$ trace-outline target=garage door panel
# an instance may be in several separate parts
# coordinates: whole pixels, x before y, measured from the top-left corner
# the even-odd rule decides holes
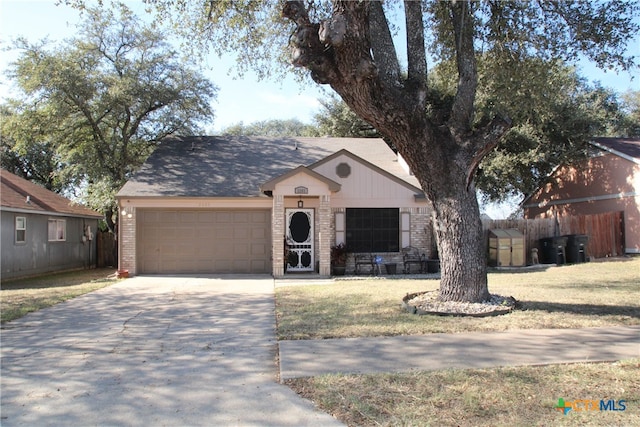
[[[261,240],[266,238],[266,230],[263,229],[253,228],[249,231],[251,231],[251,238],[254,239],[261,239]]]
[[[243,254],[245,254],[249,253],[249,249],[250,245],[246,242],[238,242],[234,245],[233,246],[233,250],[234,258],[242,257]]]
[[[179,213],[179,216],[178,214],[180,224],[190,224],[197,223],[199,219],[198,213],[196,212],[184,212],[184,211]]]
[[[201,273],[205,273],[209,271],[212,267],[212,260],[208,259],[201,259],[197,261],[196,266],[196,272]]]
[[[258,271],[270,268],[270,266],[266,261],[254,260],[251,265],[251,271]]]
[[[178,213],[176,212],[158,212],[158,213],[154,221],[155,222],[159,224],[178,223],[178,216],[177,218]]]
[[[271,273],[270,253],[271,247],[271,219],[269,210],[250,210],[244,211],[222,210],[202,210],[184,211],[139,209],[137,229],[139,238],[137,246],[140,272],[149,274],[190,273]]]
[[[249,262],[245,262],[241,260],[233,260],[232,262],[234,271],[245,272],[250,269],[250,260]]]
[[[251,254],[254,255],[267,255],[267,249],[266,245],[262,244],[251,243]]]
[[[233,236],[235,239],[244,240],[249,239],[250,235],[248,229],[240,227],[246,226],[244,224],[239,227],[234,228],[233,231],[234,231]]]
[[[180,237],[180,241],[192,241],[192,244],[196,243],[198,242],[193,242],[199,238],[199,234],[198,230],[194,227],[190,228],[182,228],[178,230],[175,230],[179,233]]]
[[[229,226],[228,228],[219,228],[213,229],[215,238],[220,239],[225,239],[232,240],[234,237],[234,229]]]
[[[167,254],[174,255],[175,253],[174,249],[176,244],[175,242],[160,242],[157,246],[156,252],[156,256],[159,256],[159,254]]]
[[[241,224],[242,223],[246,224],[250,223],[251,216],[250,213],[246,212],[236,212],[234,215],[234,222],[237,223]]]
[[[158,227],[151,233],[144,233],[150,235],[144,238],[148,238],[152,241],[161,243],[161,242],[169,240],[171,241],[175,240],[180,233],[177,229],[171,229],[164,227]]]
[[[217,212],[214,218],[215,223],[224,224],[232,223],[233,214],[230,212]]]
[[[218,234],[215,229],[205,226],[204,226],[199,235],[202,240],[210,241],[214,239],[218,238]]]
[[[269,216],[262,213],[257,212],[253,212],[252,214],[251,212],[251,222],[255,224],[256,224],[260,223],[265,224],[268,222]]]
[[[159,269],[159,265],[158,260],[152,257],[144,257],[140,262],[140,270],[144,272],[145,271],[156,271]]]

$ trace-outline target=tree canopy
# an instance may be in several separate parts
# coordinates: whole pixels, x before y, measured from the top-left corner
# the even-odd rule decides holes
[[[368,123],[359,117],[341,100],[335,96],[331,96],[328,100],[320,100],[323,109],[314,115],[314,120],[315,126],[313,132],[314,136],[354,137],[380,137],[379,133]]]
[[[635,126],[631,107],[625,107],[625,101],[630,95],[622,96],[597,84],[593,85],[577,74],[575,69],[561,61],[530,58],[519,69],[516,78],[496,69],[490,64],[491,58],[478,57],[478,83],[475,121],[480,124],[488,122],[497,115],[509,117],[511,125],[496,147],[481,161],[475,184],[487,201],[502,202],[513,197],[523,199],[544,183],[553,169],[562,164],[570,164],[582,160],[589,152],[589,140],[597,136],[614,136],[618,137],[635,136],[634,128],[640,124],[637,120]],[[453,102],[456,87],[455,64],[450,61],[443,61],[433,68],[429,76],[429,85],[437,91],[440,105]]]
[[[14,170],[21,169],[27,177],[51,186],[47,181],[52,179],[67,190],[82,190],[81,199],[91,207],[104,213],[107,222],[112,228],[115,209],[115,194],[134,170],[140,166],[153,149],[165,136],[176,133],[197,133],[203,121],[213,119],[210,103],[218,90],[166,43],[167,34],[149,24],[144,24],[123,5],[115,9],[88,9],[77,36],[59,45],[51,46],[45,41],[33,44],[19,38],[15,46],[22,51],[8,74],[22,92],[21,98],[9,101],[3,108],[2,140],[3,150],[22,158],[22,164],[15,164]],[[34,161],[27,154],[46,152],[50,162],[41,166],[49,168],[42,173],[35,172]]]
[[[287,120],[269,120],[254,122],[246,125],[242,122],[237,123],[222,130],[222,135],[266,136],[268,137],[291,136],[312,136],[313,132],[313,126],[304,123],[296,119],[291,119]]]

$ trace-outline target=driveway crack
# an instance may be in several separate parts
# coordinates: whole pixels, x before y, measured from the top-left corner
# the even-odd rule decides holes
[[[122,328],[119,333],[124,333],[127,328],[127,324],[140,316],[144,311],[139,311],[136,315],[127,319],[123,322],[123,324]]]

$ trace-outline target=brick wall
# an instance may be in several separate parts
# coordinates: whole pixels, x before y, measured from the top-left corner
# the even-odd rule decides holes
[[[273,198],[272,225],[272,247],[273,269],[273,276],[277,278],[284,276],[284,251],[285,225],[286,221],[284,203],[284,196],[280,195],[274,195]]]
[[[330,196],[324,195],[320,197],[320,206],[318,210],[318,249],[316,253],[319,260],[319,274],[325,276],[330,276],[330,248],[335,238],[332,228],[334,223],[332,211],[330,205]]]
[[[120,244],[119,245],[120,260],[119,267],[120,270],[128,270],[130,276],[136,275],[136,209],[130,206],[126,210],[132,214],[130,218],[125,215],[120,216],[118,225],[119,229]]]

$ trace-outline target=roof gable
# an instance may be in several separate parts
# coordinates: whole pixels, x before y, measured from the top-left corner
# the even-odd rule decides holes
[[[401,179],[397,176],[388,172],[385,170],[357,156],[346,149],[343,149],[309,166],[310,169],[314,170],[319,167],[334,160],[339,157],[344,156],[348,157],[353,160],[399,184],[402,185],[418,194],[424,193],[421,189]]]
[[[311,169],[304,166],[300,166],[292,170],[265,183],[261,187],[261,191],[265,192],[274,191],[276,185],[291,178],[301,174],[304,174],[312,178],[325,184],[330,192],[336,192],[340,190],[341,185],[338,183],[318,173]]]
[[[93,211],[43,187],[11,173],[3,169],[0,169],[0,204],[2,208],[37,213],[55,213],[73,216],[93,217],[98,218],[103,217],[100,213]]]

